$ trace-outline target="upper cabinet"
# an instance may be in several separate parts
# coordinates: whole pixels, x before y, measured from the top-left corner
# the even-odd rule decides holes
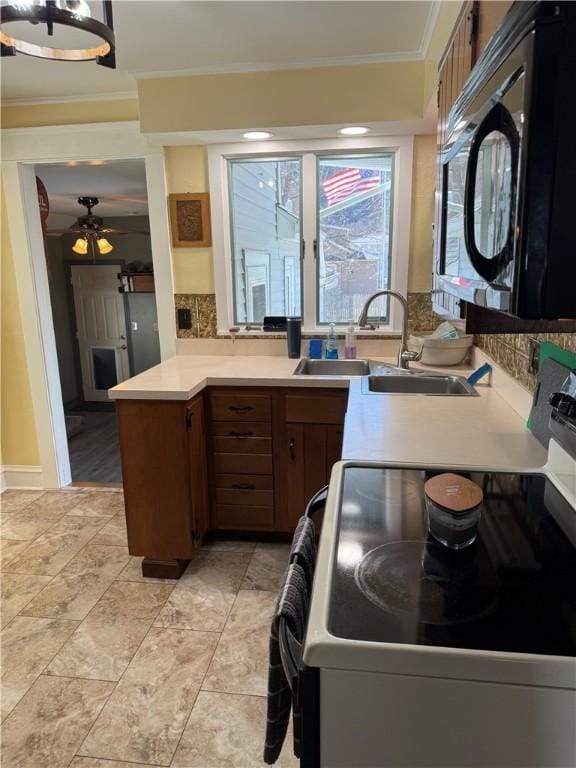
[[[501,23],[508,10],[513,3],[508,0],[483,0],[483,1],[472,3],[475,7],[476,21],[474,45],[474,62],[478,59],[489,41]]]
[[[438,140],[439,146],[443,146],[446,136],[447,120],[449,112],[461,90],[473,66],[476,45],[475,41],[476,17],[478,3],[471,0],[464,3],[448,45],[441,60],[439,69],[438,96]]]

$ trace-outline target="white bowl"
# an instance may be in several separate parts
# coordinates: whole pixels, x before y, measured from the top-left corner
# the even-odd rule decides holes
[[[473,335],[469,334],[452,339],[444,339],[432,338],[430,334],[422,334],[418,335],[411,335],[408,342],[409,349],[413,351],[422,351],[421,364],[433,366],[454,366],[463,363],[468,354],[473,342]]]

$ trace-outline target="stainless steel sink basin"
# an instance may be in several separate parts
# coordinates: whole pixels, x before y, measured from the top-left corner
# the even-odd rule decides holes
[[[302,359],[294,371],[294,375],[332,376],[336,375],[359,376],[370,374],[370,363],[366,360],[350,360]]]
[[[393,394],[414,394],[454,396],[478,396],[478,394],[465,378],[453,375],[401,374],[391,374],[380,376],[369,375],[362,381],[362,389],[364,393]]]

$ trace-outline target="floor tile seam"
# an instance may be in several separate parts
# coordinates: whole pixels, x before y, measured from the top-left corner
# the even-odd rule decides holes
[[[74,681],[80,679],[86,681],[86,678],[78,678],[67,676],[62,676],[46,675],[43,673],[38,676],[30,687],[7,716],[3,719],[2,723],[3,727],[9,719],[13,716],[24,701],[30,694],[35,684],[43,677],[47,679],[53,679]],[[114,687],[109,693],[97,717],[99,717],[100,713],[115,689]],[[105,682],[109,683],[113,681],[94,681],[97,682]],[[78,754],[74,753],[74,757]],[[96,720],[94,720],[93,725]]]
[[[81,554],[89,544],[89,542],[87,542],[59,572],[51,577],[50,582],[43,586],[41,590],[19,611],[17,615],[28,616],[35,618],[59,618],[57,617],[33,616],[25,613],[27,607],[46,589],[51,586],[54,580],[59,577],[73,559]],[[26,574],[16,573],[12,575],[46,576],[51,574]],[[114,583],[115,579],[114,578],[97,600],[97,603],[103,595],[109,588]],[[88,614],[79,621],[81,622],[85,620],[89,614]],[[92,611],[96,604],[90,609],[89,613]],[[25,551],[20,554],[24,554]]]
[[[200,683],[194,699],[194,702],[186,720],[186,722],[178,740],[178,742],[170,760],[170,764],[171,766],[179,748],[185,732],[187,728],[200,694],[203,690],[203,685],[219,645],[229,615],[235,603],[238,592],[236,592],[236,595],[230,608],[225,622],[221,631],[217,633],[219,636],[211,655],[204,674]],[[187,630],[190,631],[197,631],[195,630]]]
[[[163,629],[167,631],[196,632],[202,630],[172,630],[168,628],[160,628],[156,627],[152,624],[149,628],[139,644],[130,661],[122,673],[98,715],[92,724],[82,743],[78,749],[81,750],[86,740],[102,714],[109,699],[115,692],[120,685],[124,677],[148,636],[153,629]],[[186,726],[199,694],[205,675],[204,675],[197,688],[193,703],[179,738],[178,743],[171,756],[169,762],[165,765],[168,768],[172,762]],[[94,759],[102,759],[102,758],[77,751],[74,756],[83,757],[91,757]],[[218,639],[207,666],[207,671],[211,663],[215,650],[218,645],[219,639]],[[212,632],[208,634],[221,634],[216,632]],[[124,761],[128,763],[134,761]],[[141,761],[140,764],[146,764]],[[149,765],[156,765],[154,763]]]
[[[40,672],[36,676],[26,692],[18,701],[7,717],[13,712],[23,699],[27,692],[30,690],[41,676],[51,677],[54,675],[47,675],[46,671],[48,667],[56,657],[60,651],[76,631],[80,623],[79,621],[59,619],[55,619],[61,621],[73,621],[76,625],[73,630],[72,633],[65,638],[62,643],[48,661]],[[45,617],[37,617],[21,616],[19,615],[13,618],[38,618],[43,619]],[[7,627],[2,627],[2,633],[6,628]],[[12,619],[7,626],[15,620]],[[65,676],[57,676],[61,678]],[[5,722],[6,718],[1,722]],[[46,620],[51,620],[53,619],[44,619]]]
[[[31,597],[29,601],[5,624],[0,631],[4,631],[14,620],[16,618],[21,617],[19,616],[25,617],[24,611],[37,596],[47,587],[51,584],[55,576],[51,576],[49,582],[43,586],[41,590]],[[5,574],[17,576],[23,575],[26,576],[49,576],[49,574],[24,574],[11,572],[4,572]],[[36,618],[46,618],[44,617],[33,617]]]
[[[100,533],[101,529],[100,527],[80,548],[76,553],[75,551],[62,567],[56,574],[45,574],[47,573],[39,574],[40,573],[22,574],[23,575],[30,575],[51,576],[54,578],[60,574],[64,568],[66,568],[73,559],[91,542],[94,537]],[[25,555],[29,548],[35,544],[46,532],[46,531],[30,541],[30,544],[17,557],[21,557]],[[62,518],[59,518],[58,522],[67,516],[63,514]],[[20,572],[12,572],[16,574]]]

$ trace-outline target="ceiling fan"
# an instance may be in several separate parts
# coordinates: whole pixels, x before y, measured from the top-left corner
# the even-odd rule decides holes
[[[92,213],[92,209],[99,203],[98,197],[82,196],[76,201],[87,209],[87,214],[79,216],[75,225],[66,229],[51,229],[47,230],[47,235],[79,234],[71,250],[80,255],[86,255],[91,242],[95,255],[96,249],[103,256],[113,251],[113,245],[102,235],[109,234],[119,235],[138,234],[150,235],[149,231],[141,230],[130,230],[106,227],[102,218]]]

